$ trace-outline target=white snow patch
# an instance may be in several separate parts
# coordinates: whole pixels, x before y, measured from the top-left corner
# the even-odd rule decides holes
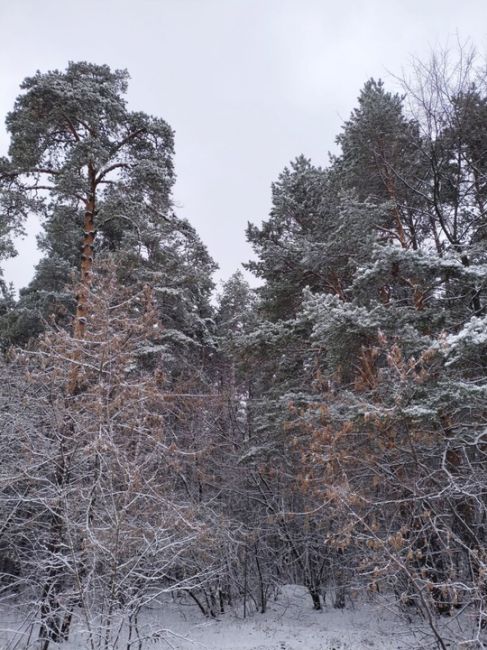
[[[177,650],[399,650],[433,647],[431,636],[423,624],[409,625],[392,611],[380,604],[365,603],[353,608],[339,610],[327,605],[323,611],[313,611],[308,593],[303,587],[290,585],[282,588],[278,600],[270,602],[266,614],[254,613],[244,619],[241,610],[228,612],[217,619],[205,619],[193,604],[182,605],[172,601],[147,609],[141,617],[140,628],[147,637],[142,648],[154,650],[172,649]],[[36,630],[31,634],[30,645],[26,645],[30,630],[17,610],[2,608],[0,612],[0,647],[4,650],[39,647],[35,642]],[[51,645],[52,650],[87,650],[88,646],[81,632],[74,630],[68,643]],[[126,649],[126,642],[122,642],[116,647]],[[138,648],[138,642],[131,647]]]

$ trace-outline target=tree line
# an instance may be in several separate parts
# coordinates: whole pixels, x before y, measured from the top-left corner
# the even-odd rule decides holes
[[[238,270],[225,284],[213,303],[215,264],[191,223],[174,213],[172,200],[174,135],[166,121],[127,108],[128,72],[83,62],[26,79],[6,122],[11,141],[8,156],[0,159],[0,261],[13,253],[12,237],[21,233],[27,215],[38,214],[44,227],[37,243],[43,254],[31,282],[17,297],[2,279],[0,307],[1,374],[0,403],[0,602],[27,613],[14,642],[47,650],[80,628],[89,648],[141,647],[155,636],[141,625],[140,612],[166,595],[194,602],[204,616],[218,616],[230,607],[263,612],[285,582],[305,585],[315,610],[372,597],[388,597],[405,616],[421,615],[430,627],[432,648],[460,640],[484,648],[486,623],[487,347],[487,76],[475,52],[463,48],[456,58],[439,51],[426,62],[417,61],[394,93],[378,80],[367,80],[337,139],[339,151],[324,169],[301,155],[290,163],[272,186],[272,209],[265,220],[246,229],[256,257],[245,265],[262,283],[252,290]],[[461,619],[463,627],[444,624]]]

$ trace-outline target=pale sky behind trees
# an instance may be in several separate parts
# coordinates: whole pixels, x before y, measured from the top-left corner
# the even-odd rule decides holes
[[[203,0],[0,0],[1,39],[0,44],[0,156],[7,153],[8,139],[2,123],[12,106],[22,80],[37,70],[64,69],[69,60],[82,60],[128,69],[131,75],[128,98],[130,108],[163,117],[176,130],[176,169],[178,177],[174,195],[178,213],[191,221],[220,267],[217,279],[226,278],[252,255],[244,234],[247,221],[259,222],[270,209],[270,185],[289,161],[301,153],[325,166],[341,125],[355,105],[361,87],[369,77],[383,78],[389,88],[395,85],[390,73],[400,74],[407,69],[412,56],[427,58],[432,48],[468,41],[484,55],[487,43],[487,0]],[[4,264],[5,277],[18,288],[28,283],[38,256],[34,237],[40,226],[32,220],[28,224],[29,237],[18,244],[19,256]]]

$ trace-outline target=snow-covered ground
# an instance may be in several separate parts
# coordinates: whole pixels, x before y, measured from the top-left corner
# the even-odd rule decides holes
[[[179,611],[168,612],[161,620],[176,633],[189,639],[172,639],[173,647],[182,650],[197,647],[213,650],[346,650],[365,649],[388,650],[411,647],[411,633],[390,613],[375,606],[365,605],[357,609],[337,610],[331,607],[319,612],[312,610],[309,594],[301,587],[287,586],[282,591],[279,600],[271,602],[265,614],[256,613],[244,620],[233,614],[226,615],[217,621],[194,620],[195,611],[189,615]],[[391,638],[391,630],[395,630],[395,639]]]
[[[268,611],[264,614],[255,613],[245,619],[235,612],[229,612],[216,620],[205,619],[194,605],[182,605],[170,602],[147,611],[141,621],[141,627],[148,635],[142,647],[146,650],[161,650],[171,648],[175,650],[387,650],[396,650],[437,648],[429,629],[419,622],[407,622],[383,604],[364,603],[359,607],[340,610],[329,607],[320,612],[312,610],[310,597],[302,587],[286,586],[282,590],[278,600],[271,602]],[[28,626],[19,626],[20,621],[11,610],[3,609],[0,613],[0,649],[5,650],[39,648],[33,641],[35,634],[28,643],[29,631]],[[62,650],[84,650],[88,648],[82,636],[74,631],[70,642],[61,646]],[[450,644],[449,649],[478,649],[480,645]],[[127,646],[125,641],[118,646],[125,650]],[[22,631],[20,635],[12,631],[20,627]],[[131,647],[135,650],[139,647],[136,642]]]

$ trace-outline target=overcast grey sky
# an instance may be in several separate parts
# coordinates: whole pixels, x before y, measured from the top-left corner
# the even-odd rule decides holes
[[[324,165],[341,125],[354,106],[361,86],[370,76],[388,78],[387,70],[400,73],[413,55],[425,57],[431,48],[450,39],[454,44],[456,32],[485,52],[487,41],[487,0],[0,0],[0,155],[7,153],[8,141],[3,126],[4,116],[13,104],[21,80],[37,70],[64,68],[69,60],[87,60],[129,70],[132,77],[128,92],[129,107],[164,117],[176,131],[176,168],[178,176],[174,197],[180,213],[194,224],[221,269],[216,279],[228,277],[251,254],[243,233],[247,222],[266,218],[270,205],[270,185],[287,162],[301,153]],[[19,256],[5,265],[5,276],[19,287],[28,283],[37,257],[34,236],[39,224],[30,222],[28,240],[18,244]]]

